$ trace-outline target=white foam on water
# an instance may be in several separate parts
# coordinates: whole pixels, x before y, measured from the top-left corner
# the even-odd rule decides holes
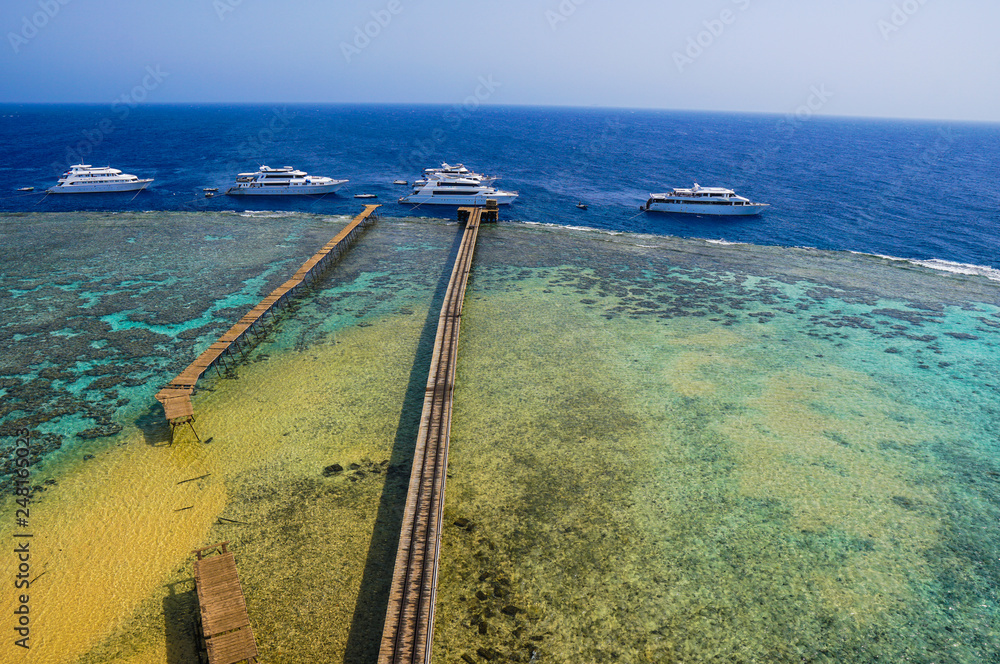
[[[878,254],[869,254],[862,252],[848,252],[859,255],[868,255],[896,262],[906,263],[953,274],[984,277],[992,281],[1000,282],[1000,270],[991,267],[972,264],[968,264],[939,259],[921,259],[903,258]]]
[[[260,211],[246,210],[238,214],[239,216],[247,218],[283,218],[295,216],[301,213],[293,212],[269,211]]]

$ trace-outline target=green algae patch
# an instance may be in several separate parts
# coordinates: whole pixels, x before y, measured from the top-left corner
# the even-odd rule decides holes
[[[615,607],[602,592],[590,597],[603,580],[613,576],[628,542],[638,540],[631,516],[630,486],[637,478],[628,468],[640,452],[635,443],[643,417],[629,402],[604,351],[614,329],[602,319],[591,320],[562,308],[560,318],[551,317],[527,291],[500,296],[472,296],[464,311],[450,459],[447,502],[434,657],[448,661],[483,649],[530,658],[532,648],[544,642],[547,652],[560,652],[559,658],[579,655],[578,633],[562,629],[564,620],[610,619]],[[554,612],[551,600],[558,600],[563,608]]]
[[[925,653],[949,651],[957,661],[975,662],[995,647],[995,591],[989,589],[989,555],[960,536],[955,512],[970,507],[987,519],[991,513],[990,492],[955,495],[956,470],[941,446],[958,431],[975,431],[981,423],[934,409],[932,395],[956,392],[948,374],[928,374],[918,354],[940,351],[943,370],[958,358],[920,334],[913,364],[870,349],[887,335],[904,334],[874,312],[882,301],[805,286],[696,270],[682,275],[677,289],[669,274],[621,277],[621,266],[611,262],[599,271],[591,267],[479,265],[463,317],[434,652],[437,660],[491,658],[504,660],[676,662],[924,661]],[[911,373],[924,379],[920,392],[903,389]],[[950,311],[947,325],[965,317],[961,311]],[[931,320],[916,308],[913,324]]]

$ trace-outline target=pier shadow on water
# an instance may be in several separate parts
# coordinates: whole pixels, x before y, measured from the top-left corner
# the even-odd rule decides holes
[[[169,594],[163,598],[163,610],[167,664],[186,664],[199,661],[198,656],[200,645],[195,623],[199,618],[198,602],[192,579],[168,584]]]
[[[158,402],[150,406],[144,413],[135,420],[135,424],[142,433],[145,445],[157,447],[171,444],[171,427],[166,419],[162,405]]]
[[[432,298],[426,321],[422,329],[413,365],[410,372],[402,409],[392,450],[386,482],[380,501],[355,609],[347,641],[344,660],[345,664],[374,664],[378,657],[405,505],[416,439],[418,435],[425,393],[435,341],[440,313],[464,232],[464,226],[460,224]]]

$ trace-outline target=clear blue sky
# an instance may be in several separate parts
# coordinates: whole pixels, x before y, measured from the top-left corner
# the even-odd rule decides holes
[[[808,105],[821,114],[1000,121],[1000,1],[988,0],[717,0],[699,2],[619,0],[363,0],[351,3],[322,0],[3,0],[0,21],[4,42],[0,49],[0,102],[72,102],[109,103],[124,96],[145,103],[210,102],[371,102],[456,104],[478,93],[483,103],[663,108],[792,113]]]

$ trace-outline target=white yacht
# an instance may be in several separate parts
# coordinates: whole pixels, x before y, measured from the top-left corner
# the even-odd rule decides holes
[[[769,204],[752,202],[728,189],[717,187],[701,187],[696,182],[692,188],[676,188],[667,193],[653,194],[640,209],[646,211],[683,213],[703,215],[734,216],[757,215],[770,205]]]
[[[491,184],[498,178],[494,176],[489,176],[471,171],[462,164],[450,165],[443,162],[440,168],[428,168],[424,170],[424,180],[447,179],[466,179],[478,181],[484,184]]]
[[[265,165],[256,172],[241,173],[237,176],[235,184],[226,191],[226,195],[297,195],[334,193],[349,181],[320,176],[313,176],[289,166],[281,168],[271,168]]]
[[[420,180],[414,183],[414,189],[410,194],[399,199],[399,203],[410,204],[471,205],[481,206],[485,205],[487,200],[496,200],[497,204],[508,204],[517,198],[518,192],[502,191],[478,180],[462,178],[449,178]]]
[[[124,192],[142,190],[151,183],[153,179],[141,179],[134,175],[122,173],[120,170],[108,167],[94,167],[90,165],[80,164],[72,166],[59,180],[57,184],[47,190],[50,194],[67,193],[93,193]]]

